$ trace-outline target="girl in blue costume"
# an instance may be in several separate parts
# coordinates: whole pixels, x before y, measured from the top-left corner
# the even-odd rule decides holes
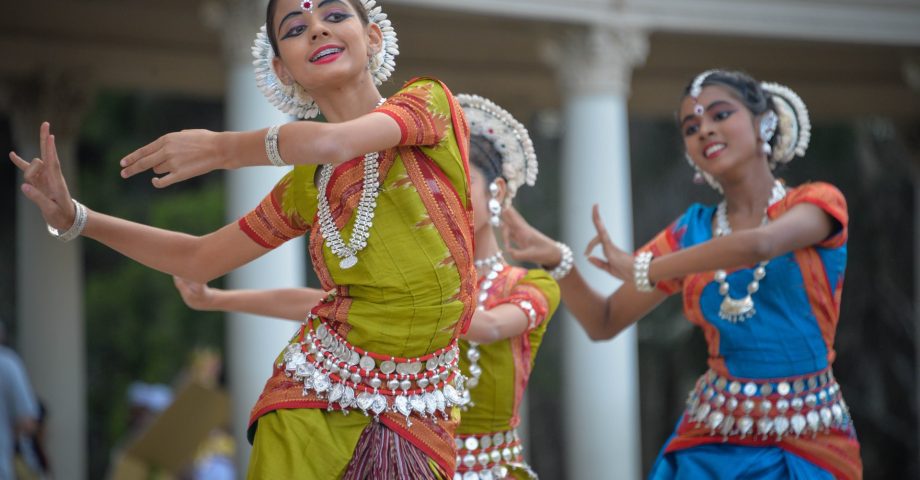
[[[559,282],[564,302],[593,339],[610,339],[673,294],[682,293],[686,318],[706,332],[710,369],[699,378],[673,435],[666,443],[649,476],[654,479],[745,478],[862,479],[859,446],[847,408],[831,369],[835,356],[833,341],[837,325],[846,260],[848,217],[845,199],[838,189],[826,183],[810,183],[791,188],[773,176],[774,167],[804,155],[811,134],[806,106],[794,92],[781,85],[757,82],[743,73],[715,70],[698,75],[686,89],[678,114],[688,160],[699,176],[725,196],[718,205],[694,205],[632,256],[612,244],[595,205],[593,218],[598,235],[589,243],[586,254],[600,244],[604,257],[588,257],[591,263],[625,282],[608,298],[593,290],[577,270]],[[552,266],[561,260],[551,240],[531,227],[515,212],[506,213],[507,238],[517,246],[506,250],[513,258]]]

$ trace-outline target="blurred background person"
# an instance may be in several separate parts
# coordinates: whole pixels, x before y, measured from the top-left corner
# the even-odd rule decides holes
[[[40,408],[19,355],[6,345],[6,325],[0,318],[0,479],[27,478],[41,478],[45,471],[39,460],[43,456],[35,449],[39,444],[36,436],[39,432]],[[17,451],[15,472],[14,477],[14,455]]]

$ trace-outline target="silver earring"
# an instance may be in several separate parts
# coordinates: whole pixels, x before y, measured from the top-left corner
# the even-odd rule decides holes
[[[489,187],[491,197],[488,203],[488,206],[490,214],[490,224],[494,227],[499,227],[501,224],[501,216],[502,208],[501,204],[497,198],[499,191],[498,185],[494,182],[492,182]]]
[[[685,153],[685,158],[690,166],[694,169],[693,183],[697,185],[701,185],[706,182],[702,173],[698,166],[693,162],[691,157],[690,157],[689,153]]]
[[[718,192],[722,194],[722,187],[713,177],[700,169],[693,161],[689,154],[685,152],[685,158],[690,166],[694,169],[695,173],[693,177],[694,184],[701,184],[705,183]]]
[[[778,124],[778,116],[771,110],[766,112],[761,119],[760,126],[760,137],[763,142],[762,149],[763,153],[768,157],[772,154],[772,148],[769,142],[770,142],[775,134]]]

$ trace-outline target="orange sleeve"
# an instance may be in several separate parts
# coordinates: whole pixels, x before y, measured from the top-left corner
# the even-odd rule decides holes
[[[292,181],[293,175],[289,173],[279,181],[268,195],[257,206],[238,221],[239,228],[250,238],[259,245],[269,249],[274,249],[287,241],[305,234],[309,229],[309,225],[294,208],[284,208],[284,199]]]
[[[826,248],[837,248],[845,244],[848,238],[848,212],[846,200],[842,193],[833,185],[823,182],[815,182],[802,185],[792,190],[783,201],[773,207],[778,209],[773,216],[780,215],[794,206],[803,203],[810,203],[820,208],[838,224],[838,228],[829,236],[816,246]]]
[[[446,103],[441,101],[445,94],[440,84],[432,79],[420,78],[410,82],[374,111],[386,114],[395,120],[399,126],[401,133],[399,146],[425,146],[439,144],[444,137],[450,126],[450,112],[446,110]]]

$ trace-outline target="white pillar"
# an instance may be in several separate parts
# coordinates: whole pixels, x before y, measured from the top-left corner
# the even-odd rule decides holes
[[[237,445],[238,465],[242,473],[246,471],[250,449],[246,436],[249,414],[270,374],[273,361],[294,332],[297,324],[290,321],[235,313],[228,316],[227,355],[228,381],[231,394],[232,422]],[[232,1],[222,23],[227,63],[226,129],[236,131],[259,129],[275,124],[290,122],[289,118],[274,108],[257,89],[251,61],[250,47],[264,16],[266,1]],[[303,239],[297,239],[232,273],[229,277],[228,288],[266,289],[305,286],[305,244]],[[226,209],[228,221],[234,221],[254,208],[287,170],[274,167],[258,167],[227,172]]]
[[[647,48],[646,36],[638,32],[598,29],[572,39],[550,52],[558,65],[565,98],[565,118],[562,165],[562,228],[564,241],[580,253],[595,233],[591,220],[591,206],[597,202],[614,243],[628,250],[632,248],[632,227],[627,102],[632,67],[644,60]],[[641,475],[637,349],[635,326],[628,329],[611,341],[593,343],[574,319],[567,313],[564,325],[566,441],[568,477],[580,479],[597,478],[639,479]],[[619,282],[592,266],[579,253],[576,257],[578,266],[593,288],[605,293],[612,292]]]
[[[36,394],[47,407],[46,444],[52,468],[59,478],[84,479],[87,473],[86,398],[86,371],[82,240],[78,238],[68,243],[62,243],[49,236],[38,208],[17,192],[16,232],[17,242],[16,266],[17,284],[16,304],[18,347]],[[45,74],[39,78],[13,86],[11,92],[13,137],[16,150],[24,159],[39,157],[39,125],[42,120],[50,121],[64,172],[68,179],[71,193],[77,198],[76,134],[89,98],[89,86],[81,75]]]

